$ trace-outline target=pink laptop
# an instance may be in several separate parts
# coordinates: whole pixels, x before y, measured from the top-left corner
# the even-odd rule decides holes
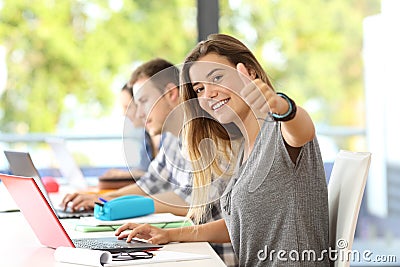
[[[70,247],[77,247],[110,251],[111,253],[126,252],[131,252],[157,249],[163,247],[162,246],[134,240],[130,244],[123,240],[119,240],[115,237],[108,237],[71,239],[67,233],[33,178],[31,177],[26,177],[0,174],[0,179],[4,184],[20,209],[25,218],[28,222],[41,244],[52,248],[56,248],[61,246]]]

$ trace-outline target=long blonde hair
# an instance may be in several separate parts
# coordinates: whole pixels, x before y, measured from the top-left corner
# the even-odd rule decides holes
[[[243,63],[249,71],[254,71],[256,78],[259,78],[267,84],[272,87],[267,75],[257,60],[249,49],[242,43],[238,40],[228,35],[220,34],[213,34],[208,37],[206,41],[201,41],[189,54],[186,58],[182,68],[180,94],[183,103],[189,103],[185,105],[185,112],[186,122],[183,131],[184,141],[187,147],[190,158],[193,164],[194,175],[193,182],[192,202],[188,215],[197,223],[201,222],[204,214],[207,212],[207,203],[210,202],[209,195],[210,186],[214,179],[232,175],[232,168],[236,165],[237,151],[237,147],[232,140],[237,140],[242,137],[238,129],[233,123],[226,125],[222,125],[218,122],[212,119],[210,115],[201,108],[198,102],[197,95],[193,88],[189,73],[192,64],[209,53],[215,53],[226,58],[231,63],[235,66],[239,63]],[[213,142],[203,142],[208,139]]]

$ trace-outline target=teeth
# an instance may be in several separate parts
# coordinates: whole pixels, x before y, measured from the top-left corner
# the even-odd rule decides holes
[[[228,99],[224,99],[226,100],[222,100],[218,102],[212,106],[212,109],[215,110],[219,108],[225,104],[230,100]]]

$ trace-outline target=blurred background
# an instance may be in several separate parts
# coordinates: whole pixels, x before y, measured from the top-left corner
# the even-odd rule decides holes
[[[42,171],[58,167],[45,140],[48,136],[67,139],[68,148],[80,166],[86,170],[125,166],[122,138],[124,119],[118,100],[121,88],[137,65],[155,57],[162,57],[176,64],[181,64],[185,56],[199,40],[205,39],[208,34],[217,32],[231,34],[245,43],[254,53],[269,74],[277,90],[287,93],[310,113],[315,123],[323,157],[329,174],[329,167],[340,149],[372,152],[372,163],[358,222],[354,247],[374,251],[378,254],[398,254],[400,250],[400,141],[400,129],[395,121],[400,93],[397,77],[400,63],[400,36],[397,32],[400,24],[400,0],[320,0],[298,1],[266,0],[171,0],[162,2],[143,0],[0,0],[0,150],[12,149],[30,152],[37,167]],[[8,165],[2,152],[0,158],[0,170],[7,173]],[[369,265],[384,266],[392,264],[375,262]],[[400,255],[396,263],[400,266]]]

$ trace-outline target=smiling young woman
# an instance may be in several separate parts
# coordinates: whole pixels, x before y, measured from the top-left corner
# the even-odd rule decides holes
[[[187,122],[184,129],[184,138],[194,170],[192,200],[189,216],[198,221],[207,213],[211,184],[217,179],[228,176],[230,180],[220,199],[223,219],[202,225],[179,229],[157,229],[148,225],[126,224],[115,233],[130,240],[134,236],[148,239],[153,243],[166,243],[174,241],[189,241],[232,242],[233,248],[241,266],[329,266],[329,260],[327,256],[317,261],[288,260],[283,263],[279,257],[266,259],[258,256],[265,247],[275,251],[314,251],[316,255],[322,255],[323,251],[328,249],[328,212],[327,189],[323,164],[313,123],[308,113],[287,96],[275,91],[265,72],[249,49],[238,40],[228,35],[214,34],[196,46],[185,60],[182,70],[181,96],[186,108],[185,113]],[[121,234],[125,229],[134,229],[130,234]]]

